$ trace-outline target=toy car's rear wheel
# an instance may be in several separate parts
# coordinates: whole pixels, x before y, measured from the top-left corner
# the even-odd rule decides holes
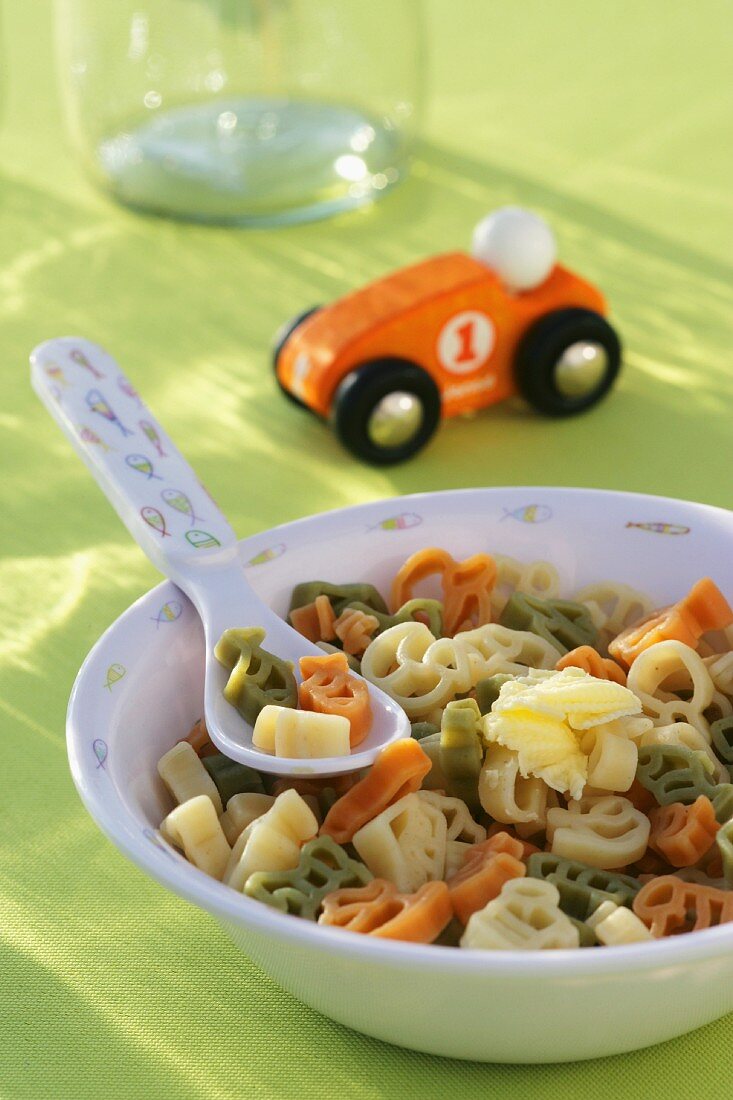
[[[576,308],[553,312],[536,323],[525,336],[518,350],[516,362],[516,379],[521,394],[537,411],[554,416],[565,416],[581,412],[598,402],[610,389],[619,371],[621,362],[621,345],[613,327],[599,314],[590,310]]]
[[[295,331],[306,319],[319,310],[322,306],[315,306],[300,313],[284,324],[278,331],[274,339],[272,355],[272,364],[276,382],[284,396],[295,405],[302,408],[308,408],[308,406],[288,390],[281,381],[278,374],[279,357],[286,343]]]
[[[342,444],[358,458],[375,465],[387,465],[403,461],[415,454],[426,444],[436,430],[440,419],[441,401],[437,384],[425,370],[407,361],[395,359],[384,359],[369,362],[353,370],[342,381],[335,395],[332,407],[332,419],[335,430]]]

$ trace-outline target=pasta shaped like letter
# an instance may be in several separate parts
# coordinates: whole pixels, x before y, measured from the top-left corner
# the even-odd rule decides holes
[[[216,659],[231,671],[223,694],[228,702],[235,707],[249,724],[253,726],[260,711],[265,705],[272,704],[294,708],[297,703],[297,687],[291,665],[260,647],[266,633],[260,628],[240,628],[226,630],[216,645],[214,652]]]
[[[403,565],[394,579],[391,600],[393,608],[398,608],[414,596],[414,588],[421,581],[433,576],[439,577],[442,582],[444,614],[444,632],[451,637],[458,631],[482,625],[491,621],[491,591],[496,580],[497,571],[494,560],[487,554],[476,554],[462,562],[455,561],[448,552],[437,548],[425,548],[412,555]]]
[[[382,749],[368,773],[336,801],[329,811],[321,829],[321,834],[329,835],[339,844],[350,842],[356,832],[390,805],[408,794],[418,790],[423,778],[431,768],[431,761],[416,740],[409,738],[390,743]]]
[[[460,944],[463,949],[532,950],[574,948],[579,947],[579,932],[558,906],[559,895],[555,886],[548,882],[529,878],[515,878],[505,883],[500,895],[471,916]]]
[[[666,725],[679,721],[688,722],[697,728],[709,742],[710,738],[710,727],[703,713],[713,700],[715,690],[708,671],[699,655],[688,646],[678,641],[662,641],[642,651],[629,670],[627,685],[641,701],[645,714],[651,718],[655,725]],[[689,691],[691,697],[684,699],[662,688],[665,683],[672,676],[681,677],[682,686]]]
[[[319,837],[307,842],[301,850],[298,866],[292,870],[256,872],[248,877],[244,887],[244,893],[273,907],[282,912],[291,913],[303,918],[315,920],[323,899],[329,894],[341,888],[362,886],[371,881],[372,875],[364,865],[348,857],[345,851],[329,837]]]
[[[633,911],[650,930],[653,936],[658,938],[674,934],[700,930],[728,922],[733,920],[733,892],[721,890],[700,884],[684,882],[675,875],[659,876],[645,884],[633,903]]]
[[[733,610],[719,589],[710,578],[701,578],[686,596],[675,604],[656,612],[638,624],[623,631],[608,645],[611,656],[630,667],[642,652],[654,645],[670,640],[674,640],[694,649],[704,633],[723,629],[733,623]]]
[[[493,744],[488,747],[479,779],[478,792],[482,807],[496,821],[505,824],[524,824],[535,826],[534,832],[541,830],[545,823],[547,810],[548,786],[539,778],[524,778],[520,775],[518,754],[512,750]]]
[[[409,794],[390,806],[353,835],[353,844],[361,858],[375,877],[387,879],[395,884],[399,890],[410,892],[416,890],[426,882],[443,878],[445,864],[447,833],[446,819],[442,811],[415,794]]]
[[[545,639],[548,643],[565,652],[594,643],[597,633],[587,608],[582,604],[567,600],[553,599],[544,600],[517,591],[508,601],[501,615],[500,622],[511,629],[529,631]]]
[[[429,882],[412,894],[399,893],[393,883],[376,879],[364,887],[338,890],[325,898],[319,923],[338,927],[359,933],[411,942],[432,943],[452,919],[452,908],[447,885],[442,882]]]
[[[689,867],[701,860],[713,845],[719,828],[713,804],[706,796],[699,796],[693,804],[686,806],[678,802],[658,807],[650,812],[651,831],[649,845],[674,867]]]
[[[306,710],[339,715],[348,719],[350,726],[350,744],[353,748],[362,742],[368,733],[372,722],[372,714],[367,685],[363,680],[350,674],[345,654],[335,653],[324,657],[304,657],[300,659],[300,669],[303,680],[298,689],[300,706]]]
[[[569,802],[567,809],[555,808],[547,812],[547,834],[552,853],[571,859],[576,859],[597,867],[608,869],[626,866],[642,856],[646,852],[650,828],[649,819],[623,797],[612,796],[592,796]]]

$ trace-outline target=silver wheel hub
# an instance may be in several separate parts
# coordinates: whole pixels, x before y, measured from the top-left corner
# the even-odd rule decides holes
[[[372,411],[367,424],[367,434],[372,444],[385,449],[402,446],[416,436],[423,423],[423,404],[416,395],[403,391],[396,391],[386,395],[377,403]]]
[[[608,354],[601,344],[592,341],[579,341],[567,347],[556,364],[554,371],[555,386],[561,395],[568,398],[581,398],[587,396],[596,390],[602,381],[609,365]]]

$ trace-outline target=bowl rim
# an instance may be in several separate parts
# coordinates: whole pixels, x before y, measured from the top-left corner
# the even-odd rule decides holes
[[[611,951],[566,949],[546,951],[495,951],[416,944],[355,934],[277,911],[214,880],[165,847],[150,844],[137,824],[131,826],[131,815],[121,815],[91,779],[95,768],[79,750],[94,732],[85,713],[86,682],[89,671],[112,636],[138,614],[140,607],[179,590],[166,578],[136,600],[110,624],[89,651],[76,676],[69,700],[66,723],[67,749],[72,777],[84,806],[105,835],[140,869],[181,897],[221,919],[257,933],[328,954],[378,966],[379,962],[411,971],[429,966],[440,972],[537,980],[542,975],[573,978],[624,971],[645,971],[673,965],[692,964],[733,948],[733,923],[646,943],[617,946]],[[287,532],[303,532],[336,514],[358,515],[392,503],[406,509],[428,498],[478,495],[483,496],[530,492],[553,496],[590,495],[679,507],[696,514],[705,513],[725,521],[733,533],[733,512],[711,505],[656,495],[618,490],[537,485],[533,486],[494,486],[441,490],[390,497],[321,512],[272,527],[240,541],[240,554],[254,547],[262,537]]]

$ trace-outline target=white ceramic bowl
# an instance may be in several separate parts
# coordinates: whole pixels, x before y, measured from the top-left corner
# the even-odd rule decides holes
[[[287,990],[317,1010],[357,1030],[403,1046],[437,1054],[484,1061],[539,1062],[589,1058],[631,1050],[682,1034],[733,1010],[733,924],[652,944],[590,950],[525,953],[468,951],[371,939],[278,913],[206,877],[160,841],[154,831],[170,807],[156,772],[157,759],[189,730],[202,711],[204,654],[202,634],[194,610],[168,581],[138,600],[103,636],[84,663],[73,690],[68,714],[68,745],[72,774],[87,809],[116,846],[159,882],[217,917],[236,944]],[[388,592],[390,578],[407,556],[422,546],[441,545],[458,557],[490,550],[527,560],[546,559],[558,566],[567,593],[594,580],[615,579],[642,589],[661,605],[683,594],[698,577],[709,574],[729,596],[733,595],[733,514],[705,506],[650,496],[574,489],[514,488],[469,490],[405,497],[342,510],[288,524],[242,542],[242,554],[252,585],[275,610],[285,613],[291,588],[299,581],[317,578],[338,582],[367,579]]]

